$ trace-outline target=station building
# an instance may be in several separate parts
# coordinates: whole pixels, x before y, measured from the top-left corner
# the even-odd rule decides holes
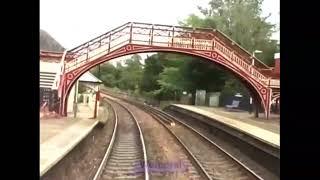
[[[61,66],[60,62],[64,52],[40,51],[40,107],[47,106],[50,112],[58,112],[59,108],[59,101],[57,87],[58,87],[57,80],[59,75],[58,73],[60,70]],[[88,106],[93,112],[95,117],[99,111],[96,111],[96,107],[99,107],[99,97],[100,84],[103,82],[97,78],[89,72],[85,72],[79,79],[72,88],[69,95],[68,102],[68,113],[72,113],[74,109],[73,102],[82,103]],[[84,91],[79,94],[79,85]],[[65,58],[68,60],[68,57]]]

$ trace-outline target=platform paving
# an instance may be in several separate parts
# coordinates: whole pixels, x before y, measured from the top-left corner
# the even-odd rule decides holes
[[[92,109],[85,105],[78,105],[79,111],[76,118],[74,118],[72,113],[68,114],[69,117],[67,117],[56,119],[40,119],[40,177],[44,174],[52,167],[57,163],[69,152],[83,139],[87,136],[98,123],[97,119],[91,119],[93,116]]]
[[[222,108],[201,107],[197,106],[177,104],[173,104],[173,105],[187,110],[193,112],[203,115],[211,119],[211,120],[218,121],[233,128],[245,133],[253,137],[271,145],[280,148],[280,125],[279,117],[275,115],[269,120],[261,119],[263,118],[258,119],[254,119],[252,114],[251,116],[248,112],[231,112],[227,111]]]

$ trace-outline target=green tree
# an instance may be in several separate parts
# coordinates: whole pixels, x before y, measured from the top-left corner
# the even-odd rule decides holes
[[[145,64],[141,87],[141,90],[145,92],[158,100],[166,100],[172,98],[180,99],[179,98],[183,90],[191,93],[195,93],[197,89],[205,89],[209,91],[219,91],[223,88],[225,79],[225,72],[212,64],[207,62],[203,59],[181,54],[165,53],[157,53],[146,59]]]
[[[102,80],[104,85],[108,87],[113,87],[117,85],[117,83],[119,75],[119,70],[114,66],[110,63],[107,62],[100,65],[100,80]],[[91,71],[92,74],[98,77],[99,77],[99,69],[98,67],[94,67]]]
[[[150,92],[156,90],[160,88],[160,86],[157,81],[159,80],[159,75],[163,70],[163,65],[161,59],[159,58],[159,54],[155,54],[151,56],[146,58],[145,60],[145,64],[144,68],[143,75],[141,83],[141,90],[145,91],[146,92]]]
[[[137,55],[135,55],[125,61],[125,65],[124,67],[120,66],[118,67],[121,69],[120,78],[118,82],[118,86],[120,89],[132,91],[139,89],[139,85],[142,79],[143,67],[140,61],[141,59],[141,57]]]
[[[263,51],[263,54],[258,54],[255,56],[268,65],[274,65],[274,53],[279,52],[279,49],[276,41],[271,40],[271,36],[275,29],[275,25],[265,22],[268,17],[262,17],[261,13],[262,11],[261,7],[264,0],[211,0],[206,8],[198,7],[200,11],[204,16],[204,19],[193,14],[180,23],[181,25],[194,27],[215,28],[221,31],[232,39],[244,48],[250,52],[257,50]],[[207,71],[201,65],[197,66],[197,63],[202,64],[199,62],[195,62],[194,67],[194,72],[193,76],[197,78],[201,77],[201,72],[207,77],[220,77],[221,79],[216,82],[211,82],[210,87],[205,84],[210,82],[202,79],[200,80],[205,83],[195,83],[200,88],[208,90],[215,89],[211,86],[216,86],[218,91],[221,87],[222,91],[222,98],[235,93],[240,92],[246,96],[248,96],[248,92],[241,83],[228,73],[221,73],[217,70],[214,69],[209,71],[209,67],[207,67]],[[208,74],[213,73],[212,76]]]
[[[210,0],[208,8],[198,7],[200,11],[205,17],[201,18],[193,14],[189,16],[186,20],[180,23],[183,25],[195,27],[216,28],[224,33],[240,45],[250,52],[252,52],[255,50],[260,50],[264,53],[256,56],[264,62],[269,65],[273,65],[273,56],[277,49],[276,41],[273,41],[270,39],[272,34],[275,30],[276,26],[265,21],[270,15],[266,17],[261,17],[262,10],[261,5],[262,7],[263,0]]]
[[[177,99],[181,94],[183,89],[183,85],[182,84],[184,80],[178,68],[174,67],[166,67],[160,75],[159,78],[158,82],[161,88],[153,92],[157,96],[161,96],[163,100],[164,99],[173,99],[177,100]]]

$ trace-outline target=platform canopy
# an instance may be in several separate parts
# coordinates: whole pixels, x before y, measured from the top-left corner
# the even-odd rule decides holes
[[[89,72],[84,73],[79,79],[80,82],[85,82],[96,83],[100,83],[98,84],[102,83],[102,81],[96,77],[88,71]]]

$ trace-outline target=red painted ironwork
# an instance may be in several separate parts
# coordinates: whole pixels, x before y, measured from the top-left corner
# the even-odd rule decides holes
[[[217,63],[230,70],[235,74],[249,83],[257,93],[265,110],[266,117],[269,117],[272,93],[272,89],[276,88],[280,88],[279,80],[268,77],[262,73],[260,69],[271,69],[269,67],[254,57],[240,46],[218,30],[163,25],[129,22],[79,46],[68,51],[67,56],[73,59],[64,63],[64,71],[59,88],[61,88],[61,114],[66,115],[66,104],[69,92],[73,84],[80,76],[91,68],[106,61],[119,57],[135,53],[150,52],[157,52],[161,51],[182,53],[202,57],[211,61]],[[253,66],[251,65],[253,58],[255,62]]]

